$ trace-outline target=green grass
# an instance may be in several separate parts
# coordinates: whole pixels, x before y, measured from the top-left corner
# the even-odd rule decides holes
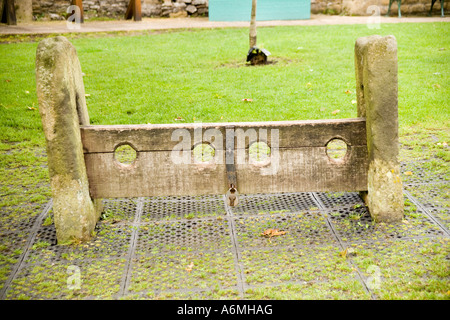
[[[271,58],[279,63],[257,68],[244,66],[248,35],[246,29],[201,30],[123,37],[77,38],[71,39],[78,52],[83,71],[91,122],[95,124],[154,123],[172,123],[179,116],[187,122],[201,121],[208,122],[345,118],[356,116],[355,94],[354,55],[354,42],[359,37],[375,33],[396,35],[398,43],[399,69],[399,109],[401,125],[415,125],[442,126],[448,122],[450,38],[442,36],[450,32],[448,23],[408,24],[385,25],[379,30],[371,30],[364,26],[331,26],[259,28],[259,41],[272,52]],[[0,127],[3,143],[29,141],[42,146],[43,139],[35,91],[34,59],[37,42],[25,43],[14,43],[0,46]],[[242,102],[244,98],[253,99],[251,103]],[[341,110],[335,115],[331,114],[335,110]],[[3,144],[1,149],[9,149]]]

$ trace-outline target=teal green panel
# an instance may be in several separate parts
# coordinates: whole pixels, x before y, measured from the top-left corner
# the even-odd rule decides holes
[[[261,21],[264,20],[290,20],[309,19],[311,2],[310,0],[258,0],[256,19]],[[251,9],[252,0],[209,0],[209,21],[250,21]]]

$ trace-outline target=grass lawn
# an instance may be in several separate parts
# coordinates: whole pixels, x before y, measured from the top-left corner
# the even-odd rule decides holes
[[[177,117],[186,122],[265,121],[346,118],[356,117],[354,46],[356,38],[372,34],[395,35],[398,43],[399,95],[399,113],[401,141],[408,151],[401,153],[402,161],[431,160],[431,170],[448,174],[450,132],[449,128],[450,100],[450,36],[450,23],[401,24],[383,24],[379,30],[368,29],[366,25],[270,27],[258,28],[258,44],[271,52],[270,65],[251,68],[244,63],[248,47],[248,30],[239,28],[132,33],[127,36],[117,33],[102,35],[87,34],[67,36],[77,49],[83,72],[89,112],[92,124],[122,124],[175,123]],[[26,36],[15,38],[12,44],[6,36],[0,38],[0,143],[0,225],[5,229],[40,213],[40,209],[51,196],[46,165],[45,142],[37,104],[35,74],[35,55],[37,43]],[[0,244],[0,261],[14,260],[20,253],[8,251],[8,244]],[[8,273],[0,269],[0,282]],[[249,103],[242,99],[253,99]]]

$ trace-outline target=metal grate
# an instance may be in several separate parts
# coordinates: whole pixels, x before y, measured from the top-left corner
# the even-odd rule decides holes
[[[145,254],[146,252],[153,253],[163,251],[176,251],[209,250],[226,249],[232,246],[228,221],[223,219],[194,219],[191,220],[173,221],[168,222],[166,221],[150,223],[141,223],[139,230],[139,235],[137,243],[136,252],[140,254]]]
[[[105,199],[103,217],[95,227],[95,238],[91,242],[67,245],[57,244],[54,224],[43,226],[44,219],[52,217],[51,202],[42,210],[41,214],[0,229],[0,244],[9,249],[1,253],[12,259],[1,261],[0,266],[9,275],[0,279],[0,298],[13,299],[21,298],[42,299],[114,299],[123,298],[142,299],[155,298],[164,299],[253,298],[265,290],[273,292],[279,285],[290,284],[305,293],[326,288],[324,298],[345,297],[353,298],[362,297],[376,298],[381,293],[367,285],[371,274],[367,269],[367,258],[387,259],[395,244],[400,243],[414,252],[427,249],[435,239],[448,239],[450,226],[448,185],[446,181],[410,164],[402,166],[402,172],[413,169],[416,174],[405,181],[405,220],[396,224],[375,224],[358,194],[354,192],[297,193],[241,195],[238,207],[227,207],[224,196],[185,197],[152,197],[133,199]],[[82,282],[80,290],[68,289],[69,268],[79,268]],[[343,249],[354,248],[357,253],[349,259],[342,258]],[[269,229],[286,232],[278,236],[267,237],[262,234]],[[353,287],[351,292],[339,288],[343,285]]]
[[[317,208],[317,204],[314,199],[311,193],[283,193],[281,194],[248,195],[241,195],[238,206],[231,209],[233,214],[238,215],[250,214],[269,213],[292,212],[297,212]]]

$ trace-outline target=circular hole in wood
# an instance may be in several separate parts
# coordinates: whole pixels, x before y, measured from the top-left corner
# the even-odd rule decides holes
[[[347,153],[347,143],[341,139],[337,138],[336,138],[329,141],[326,146],[326,151],[329,158],[334,161],[338,162],[343,161]]]
[[[194,147],[193,151],[194,161],[197,163],[207,163],[212,161],[214,157],[215,153],[215,149],[210,145],[205,143],[203,144],[198,144],[198,145]]]
[[[271,150],[267,143],[263,142],[253,142],[249,147],[249,156],[250,162],[254,162],[259,163],[267,162],[270,158]]]
[[[115,148],[114,155],[115,160],[124,165],[129,165],[133,164],[137,157],[137,153],[136,151],[131,145],[127,144],[122,144]]]

